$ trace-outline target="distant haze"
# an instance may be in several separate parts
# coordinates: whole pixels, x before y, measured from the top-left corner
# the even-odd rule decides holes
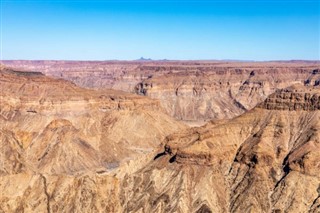
[[[267,0],[261,1],[247,0],[243,1],[237,0],[216,1],[212,0],[188,1],[172,0],[133,1],[97,0],[93,1],[79,0],[62,1],[44,0],[21,1],[17,0],[1,0],[1,59],[52,59],[75,60],[110,60],[115,59],[122,60],[153,59],[157,60],[166,59],[170,60],[227,59],[250,60],[290,60],[294,59],[309,60],[320,60],[320,5],[319,0]]]

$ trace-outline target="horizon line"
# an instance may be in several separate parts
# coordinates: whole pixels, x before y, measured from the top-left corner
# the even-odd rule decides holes
[[[96,59],[0,59],[0,61],[76,61],[87,62],[85,61],[92,62],[115,61],[137,62],[153,62],[151,61],[158,62],[162,62],[189,61],[213,61],[226,62],[300,62],[298,61],[303,62],[303,61],[308,62],[320,62],[320,59],[281,59],[261,60],[240,59],[155,59],[145,58],[142,58],[138,59],[106,59],[104,60],[100,59],[94,60]]]

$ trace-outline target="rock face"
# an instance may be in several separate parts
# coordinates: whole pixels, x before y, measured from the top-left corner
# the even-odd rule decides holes
[[[184,71],[177,73],[172,73],[143,80],[144,81],[136,86],[138,93],[146,95],[155,99],[158,99],[170,115],[183,120],[218,119],[232,118],[241,114],[246,111],[251,109],[266,98],[277,89],[285,88],[297,83],[312,85],[316,85],[317,81],[313,79],[320,77],[319,73],[314,68],[298,67],[283,67],[279,66],[274,69],[267,64],[258,66],[258,64],[252,67],[242,67],[238,68],[232,67],[213,67],[203,71],[199,68],[192,72],[190,70],[187,75]]]
[[[165,113],[158,100],[118,91],[104,89],[100,90],[84,89],[64,80],[50,78],[38,72],[18,72],[1,66],[0,77],[0,192],[0,212],[184,212],[278,212],[320,212],[320,116],[319,103],[320,89],[318,85],[303,82],[284,89],[278,89],[255,107],[239,116],[228,120],[214,120],[201,127],[188,128]]]
[[[302,89],[300,85],[295,85],[291,87],[286,89],[283,89],[269,96],[263,103],[258,105],[260,107],[272,110],[290,110],[288,111],[299,110],[312,111],[320,109],[320,98],[319,93],[315,92],[314,92],[311,88],[309,92],[304,91],[304,87]]]
[[[155,210],[161,212],[320,212],[320,177],[318,173],[320,166],[319,162],[320,144],[320,111],[312,107],[289,109],[282,107],[272,109],[262,104],[260,106],[232,120],[215,123],[210,123],[203,127],[194,128],[171,135],[166,138],[163,151],[142,170],[124,179],[122,191],[130,197],[122,201],[122,205],[127,207],[126,211],[138,212],[136,211],[149,212]],[[295,97],[297,88],[291,88],[286,90],[282,90],[272,95],[278,103],[286,103],[287,98],[284,94]],[[303,98],[308,94],[320,95],[320,88],[304,88]],[[299,94],[303,93],[300,86]],[[298,104],[302,104],[299,99]]]
[[[124,61],[89,62],[83,61],[4,61],[2,62],[11,67],[32,71],[40,71],[47,75],[66,79],[71,81],[82,87],[97,88],[110,88],[138,94],[150,97],[159,100],[161,105],[166,111],[170,115],[178,119],[189,121],[199,121],[203,120],[233,118],[254,107],[278,89],[286,88],[296,83],[300,83],[308,85],[319,85],[320,79],[320,62],[263,62],[249,63],[214,61],[136,61],[132,62]]]
[[[170,133],[183,129],[184,125],[176,121],[164,113],[158,101],[135,95],[111,90],[101,90],[97,91],[80,88],[73,84],[63,80],[49,78],[38,72],[21,72],[1,67],[0,76],[1,101],[0,106],[0,188],[1,192],[0,201],[0,212],[99,212],[115,212],[120,211],[119,190],[119,179],[110,173],[120,167],[126,168],[148,155],[153,155],[154,150],[158,149],[162,140]],[[140,166],[132,166],[133,169]]]
[[[139,156],[150,152],[159,146],[164,137],[169,134],[185,127],[164,113],[158,101],[139,96],[111,90],[103,90],[97,91],[79,88],[75,85],[64,80],[53,79],[36,72],[19,72],[1,67],[0,78],[1,99],[0,108],[0,119],[1,123],[0,130],[1,163],[0,170],[0,175],[11,175],[28,171],[44,174],[66,174],[71,175],[91,171],[105,172],[115,168],[122,164]]]

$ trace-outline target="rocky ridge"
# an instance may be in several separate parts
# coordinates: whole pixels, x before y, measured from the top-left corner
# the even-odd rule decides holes
[[[275,93],[271,95],[262,103],[258,105],[258,107],[265,108],[271,110],[290,110],[288,111],[299,110],[312,111],[320,109],[320,98],[319,93],[318,93],[312,89],[311,88],[309,92],[304,91],[304,87],[302,89],[300,85],[294,85],[294,86],[284,89],[282,89]]]
[[[212,122],[203,127],[195,128],[168,136],[165,142],[163,153],[143,171],[133,175],[142,177],[142,181],[147,181],[146,186],[136,190],[151,193],[151,189],[155,190],[159,198],[166,197],[171,203],[167,205],[166,200],[162,200],[155,204],[141,199],[137,201],[137,194],[132,195],[133,202],[144,202],[139,207],[145,211],[157,209],[161,212],[212,212],[320,212],[320,200],[319,196],[320,178],[317,172],[320,168],[319,159],[320,144],[319,123],[320,119],[319,109],[311,107],[301,107],[291,108],[281,107],[281,102],[286,104],[287,97],[295,97],[297,87],[279,91],[272,95],[280,107],[274,108],[263,106],[270,106],[263,104],[234,119],[228,121]],[[304,97],[311,93],[316,96],[320,94],[320,89],[311,87],[307,88],[300,86],[299,91]],[[163,177],[171,183],[163,187],[159,187],[162,180],[157,177]],[[302,100],[296,100],[299,107]],[[155,167],[151,171],[150,167]],[[148,178],[150,175],[153,179]]]

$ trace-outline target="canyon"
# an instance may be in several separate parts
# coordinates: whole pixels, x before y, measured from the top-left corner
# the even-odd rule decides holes
[[[254,107],[277,89],[288,87],[295,83],[314,85],[320,85],[320,77],[319,62],[315,61],[269,62],[236,62],[212,61],[92,61],[2,61],[2,63],[14,69],[42,72],[43,74],[57,78],[62,78],[72,82],[81,87],[90,88],[103,88],[119,90],[142,95],[158,100],[168,115],[184,121],[205,121],[213,119],[223,119],[235,117]]]
[[[218,61],[22,61],[1,61],[0,82],[0,150],[0,212],[199,212],[277,212],[320,212],[320,78],[320,61],[244,62]]]

